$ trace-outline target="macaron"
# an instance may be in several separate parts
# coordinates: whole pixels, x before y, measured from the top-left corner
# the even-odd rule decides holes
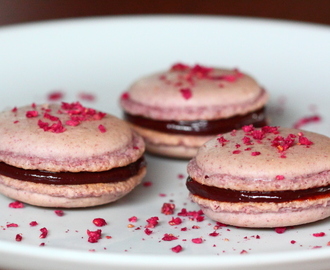
[[[266,126],[262,128],[255,128],[251,126],[246,126],[239,130],[217,136],[203,145],[198,151],[197,155],[189,161],[187,170],[189,175],[186,183],[191,199],[200,206],[206,216],[213,220],[230,225],[242,227],[283,227],[304,224],[324,219],[330,216],[330,138],[316,133],[290,128]]]
[[[137,80],[121,95],[120,102],[124,112],[124,119],[129,122],[136,131],[145,139],[147,151],[160,155],[179,158],[190,158],[194,156],[201,145],[218,134],[252,124],[258,128],[267,124],[265,105],[268,100],[268,93],[250,76],[235,69],[224,69],[208,67],[197,65],[191,66],[179,63],[174,65],[168,70],[146,76]]]
[[[132,130],[126,122],[114,116],[84,106],[78,102],[68,103],[57,104],[31,105],[4,111],[0,114],[0,193],[13,199],[33,205],[47,207],[62,207],[66,208],[87,207],[105,204],[119,199],[134,189],[142,180],[146,173],[146,164],[144,158],[145,145],[142,137]]]

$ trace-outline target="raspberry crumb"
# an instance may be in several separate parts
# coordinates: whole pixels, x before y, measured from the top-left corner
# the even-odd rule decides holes
[[[145,187],[149,187],[152,186],[153,183],[150,181],[145,181],[147,182],[143,182],[143,186]]]
[[[163,238],[161,239],[164,241],[171,241],[176,240],[179,238],[171,234],[164,234]]]
[[[99,129],[101,133],[105,133],[106,131],[106,127],[105,129],[104,125],[100,124],[98,127],[98,129]]]
[[[94,225],[96,225],[98,227],[102,227],[108,224],[107,223],[103,218],[95,218],[93,221]]]
[[[316,123],[321,121],[321,117],[318,115],[314,115],[310,116],[304,117],[300,119],[293,124],[293,127],[299,129],[303,126],[311,123]]]
[[[56,210],[54,211],[57,216],[64,216],[64,211],[62,210]]]
[[[124,92],[121,96],[121,99],[123,100],[127,100],[131,97],[130,96],[128,92]]]
[[[17,234],[15,238],[16,241],[18,242],[22,241],[23,238],[21,234]]]
[[[14,202],[9,203],[9,207],[12,208],[24,208],[24,204],[23,203],[18,201],[14,201]]]
[[[245,250],[243,250],[239,253],[242,254],[246,254],[249,253]]]
[[[327,235],[323,232],[319,232],[321,233],[313,233],[312,235],[315,237],[323,237]]]
[[[146,220],[148,224],[144,227],[148,228],[153,228],[158,225],[158,222],[159,218],[157,217],[152,217]]]
[[[171,203],[164,203],[161,209],[161,213],[162,213],[166,215],[170,215],[174,214],[175,206],[175,204]]]
[[[147,228],[144,230],[145,234],[149,235],[152,234],[152,230],[151,230],[148,228]]]
[[[98,229],[99,230],[93,231],[87,230],[87,235],[89,236],[88,241],[88,242],[93,243],[94,243],[98,242],[99,239],[101,239],[102,230]]]
[[[46,228],[42,228],[40,229],[41,233],[39,237],[40,238],[46,238],[48,234],[48,230]]]
[[[182,222],[181,218],[177,217],[178,218],[171,217],[173,218],[169,221],[169,225],[173,226],[176,225],[180,225]]]
[[[78,98],[82,100],[91,102],[96,100],[96,96],[94,94],[82,92],[78,94]]]
[[[13,227],[19,227],[18,224],[14,223],[9,223],[5,226],[8,228]]]
[[[183,249],[181,245],[177,245],[177,246],[171,248],[172,251],[176,253],[178,253],[182,251]]]
[[[28,224],[32,227],[33,227],[38,225],[39,224],[35,221],[33,221]]]
[[[252,157],[253,156],[257,156],[261,154],[260,152],[256,151],[255,152],[251,152]]]
[[[131,222],[137,222],[138,218],[135,216],[133,216],[129,218],[128,221]]]
[[[276,229],[275,227],[275,232],[279,234],[283,234],[286,230],[288,228],[284,227],[277,227]]]
[[[183,97],[183,98],[187,100],[191,98],[192,97],[192,93],[191,89],[187,88],[183,88],[181,89],[180,90],[181,94]]]
[[[54,91],[50,93],[49,93],[47,97],[48,100],[51,101],[56,101],[60,100],[64,98],[64,93],[60,91]]]
[[[211,233],[210,232],[209,236],[215,237],[219,235],[219,233],[215,231]]]
[[[34,110],[32,111],[27,111],[26,113],[26,117],[29,118],[37,117],[38,115],[38,111]]]
[[[295,244],[297,242],[295,240],[291,240],[290,242],[291,244]]]
[[[217,138],[218,142],[222,145],[220,146],[224,146],[228,141],[229,143],[229,140],[227,140],[222,136],[221,136]]]
[[[196,244],[200,244],[203,243],[203,239],[201,238],[194,238],[193,237],[192,242]]]
[[[283,180],[286,178],[282,175],[278,175],[274,178],[277,180]]]

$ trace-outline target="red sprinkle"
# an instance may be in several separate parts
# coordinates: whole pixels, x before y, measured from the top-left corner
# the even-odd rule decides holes
[[[121,99],[126,100],[127,100],[131,97],[130,96],[128,92],[124,92],[121,96]]]
[[[255,152],[251,152],[252,157],[253,156],[257,156],[261,154],[260,152],[256,151]]]
[[[99,226],[97,227],[102,227],[108,224],[107,223],[103,218],[95,218],[93,221],[94,225]]]
[[[137,220],[138,220],[136,216],[133,216],[127,220],[129,220],[129,222],[137,222]]]
[[[88,101],[93,102],[91,101],[95,101],[96,97],[94,94],[82,92],[82,93],[79,94],[78,97],[79,98],[82,100]]]
[[[149,235],[152,234],[152,230],[151,230],[148,228],[147,228],[144,230],[145,234]]]
[[[183,249],[181,245],[177,245],[177,246],[171,248],[172,251],[176,253],[178,253],[182,251]]]
[[[48,100],[51,101],[56,101],[60,100],[64,98],[64,93],[60,91],[55,91],[49,94],[48,95]]]
[[[318,115],[313,115],[311,116],[303,117],[293,124],[293,127],[299,129],[303,126],[307,124],[320,122],[321,121],[321,117]]]
[[[98,242],[99,239],[101,239],[102,230],[98,229],[99,230],[93,231],[87,230],[87,235],[89,236],[88,241],[88,242],[93,243],[94,243]]]
[[[38,115],[38,111],[34,110],[32,111],[27,111],[26,113],[26,117],[29,118],[37,117]]]
[[[182,222],[181,218],[177,217],[178,218],[171,217],[173,218],[169,221],[169,225],[173,226],[176,225],[180,225]]]
[[[192,242],[196,244],[200,244],[203,243],[203,239],[201,238],[194,238],[193,237]]]
[[[163,238],[161,239],[164,241],[171,241],[176,240],[179,238],[171,234],[164,234]]]
[[[57,216],[64,216],[64,211],[62,210],[56,210],[54,211]]]
[[[106,127],[105,129],[104,125],[100,124],[98,127],[98,129],[99,129],[101,133],[105,133],[106,131]]]
[[[146,228],[153,228],[158,225],[158,221],[160,219],[157,217],[152,217],[148,219],[147,220],[148,225],[147,223]]]
[[[221,136],[217,138],[218,142],[222,145],[220,146],[224,146],[228,141],[229,143],[229,140],[227,140],[222,136]]]
[[[174,214],[175,208],[175,204],[171,203],[164,203],[161,209],[161,213],[162,213],[166,215],[170,215]]]
[[[5,226],[8,228],[13,227],[19,227],[18,224],[14,223],[9,223]]]
[[[286,178],[282,175],[278,175],[274,178],[277,180],[283,180]]]
[[[287,229],[286,227],[277,227],[276,229],[275,227],[275,232],[279,234],[283,234]]]
[[[219,235],[219,233],[215,231],[211,233],[210,232],[209,236],[215,237]]]
[[[33,221],[28,224],[32,227],[33,227],[38,225],[39,224],[35,221]]]
[[[323,232],[319,232],[321,233],[313,233],[313,236],[316,237],[323,237],[327,235]]]
[[[42,228],[40,229],[41,233],[39,237],[40,238],[46,238],[48,234],[48,230],[46,228]]]
[[[21,234],[17,234],[15,238],[16,241],[18,242],[22,241],[23,238]]]
[[[191,98],[192,97],[192,93],[191,89],[187,88],[184,88],[180,89],[180,91],[182,95],[184,98],[185,99],[187,100]]]
[[[9,207],[12,208],[24,208],[24,204],[23,203],[18,201],[14,201],[14,202],[9,203]]]

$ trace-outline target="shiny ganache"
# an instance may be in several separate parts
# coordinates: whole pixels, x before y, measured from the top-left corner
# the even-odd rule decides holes
[[[194,135],[199,136],[215,135],[221,133],[232,131],[234,129],[238,129],[246,125],[253,125],[256,127],[261,127],[267,125],[267,122],[265,112],[265,107],[262,108],[244,115],[239,115],[228,118],[214,120],[176,121],[172,120],[168,121],[164,120],[157,120],[145,117],[138,115],[133,115],[126,112],[124,114],[124,119],[129,122],[137,126],[143,127],[157,131],[172,134]]]
[[[191,194],[196,195],[202,198],[223,202],[234,202],[232,203],[241,202],[254,202],[258,203],[267,202],[272,202],[276,203],[285,202],[296,200],[303,200],[323,197],[324,196],[330,196],[330,186],[317,187],[303,190],[296,190],[274,191],[244,191],[227,189],[204,185],[197,182],[190,177],[187,177],[186,185]]]
[[[36,170],[27,170],[9,165],[3,162],[0,162],[0,174],[11,178],[19,180],[32,182],[37,183],[59,185],[77,185],[84,184],[107,183],[112,183],[116,182],[125,181],[129,178],[137,174],[141,168],[146,167],[146,161],[143,157],[132,163],[122,167],[117,167],[106,171],[92,172],[55,172]]]

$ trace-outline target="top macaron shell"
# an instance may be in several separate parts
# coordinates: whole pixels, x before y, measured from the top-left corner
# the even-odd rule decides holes
[[[252,139],[254,145],[246,145],[242,142],[242,138],[246,136],[246,132],[242,130],[218,136],[204,144],[199,150],[195,158],[191,160],[188,166],[189,175],[195,180],[201,183],[218,187],[239,190],[267,191],[276,190],[296,190],[328,185],[330,184],[330,139],[325,136],[311,132],[287,128],[278,128],[279,134],[268,134],[261,140],[256,140]],[[291,134],[296,136],[294,145],[285,151],[281,152],[272,143],[275,137],[280,136],[286,137]],[[303,136],[313,143],[309,145],[299,144],[298,137]]]
[[[87,121],[83,121],[77,126],[64,125],[66,131],[59,133],[44,131],[38,124],[39,120],[52,124],[52,121],[43,117],[45,110],[53,116],[58,117],[63,124],[70,119],[68,114],[60,113],[61,107],[57,104],[46,105],[27,106],[12,110],[5,111],[0,114],[0,160],[8,164],[26,169],[35,169],[53,171],[69,171],[73,172],[84,171],[101,171],[108,170],[114,167],[124,166],[138,159],[144,151],[144,143],[140,137],[135,135],[127,124],[123,121],[113,116],[106,114],[102,119]],[[38,116],[32,117],[26,117],[27,111],[38,111]],[[100,125],[102,125],[103,132],[99,129]]]
[[[128,90],[121,100],[122,105],[126,111],[132,114],[140,114],[146,117],[154,118],[160,120],[168,120],[170,119],[177,120],[213,119],[229,117],[238,114],[243,114],[260,108],[268,101],[268,95],[258,84],[253,78],[236,70],[214,68],[203,71],[204,67],[200,67],[202,70],[201,75],[198,71],[192,72],[194,68],[190,68],[179,70],[173,68],[168,71],[157,73],[143,78],[134,83]]]

